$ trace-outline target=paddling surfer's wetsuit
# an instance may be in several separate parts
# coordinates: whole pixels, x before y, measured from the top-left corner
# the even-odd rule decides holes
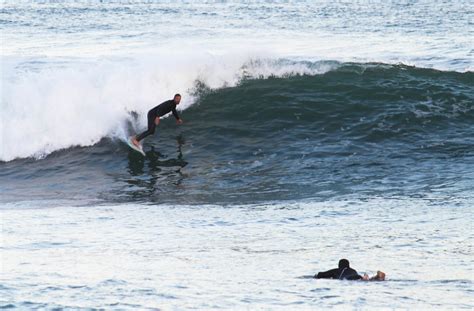
[[[333,269],[324,272],[320,272],[314,277],[317,278],[335,279],[344,280],[358,280],[363,278],[358,274],[356,270],[352,269],[349,265],[349,261],[346,259],[341,259],[339,262],[339,268]]]
[[[164,102],[150,110],[147,115],[148,125],[148,129],[139,135],[137,135],[136,140],[139,141],[150,135],[154,134],[156,127],[155,121],[156,117],[160,117],[172,112],[174,116],[177,120],[181,120],[176,110],[176,104],[173,99]]]
[[[348,267],[348,268],[337,269],[333,269],[323,272],[319,272],[316,276],[315,274],[315,278],[337,279],[344,280],[358,280],[362,278],[357,272],[357,271],[353,269]]]

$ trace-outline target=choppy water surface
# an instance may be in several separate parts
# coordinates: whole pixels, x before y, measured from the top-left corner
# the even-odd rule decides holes
[[[205,309],[212,308],[406,308],[473,309],[474,107],[474,76],[472,70],[473,11],[465,1],[357,3],[314,1],[280,2],[248,2],[83,1],[0,1],[0,27],[2,38],[0,123],[1,306],[7,308]],[[178,92],[184,96],[179,109],[185,123],[178,128],[170,118],[162,121],[155,136],[145,139],[146,158],[127,148],[126,137],[144,129],[148,110]],[[319,271],[333,268],[345,256],[359,272],[386,271],[389,281],[373,283],[315,280],[310,277]]]
[[[3,271],[1,279],[4,305],[19,307],[172,308],[295,308],[299,307],[410,308],[472,308],[472,217],[465,217],[470,205],[460,200],[447,207],[436,200],[394,200],[374,199],[362,202],[350,200],[319,203],[300,203],[228,207],[214,206],[186,207],[129,205],[70,208],[66,207],[26,209],[11,205],[2,209],[3,222],[9,225],[3,229]],[[311,279],[306,276],[334,267],[340,257],[348,257],[359,272],[375,273],[377,269],[387,272],[389,282],[357,282]]]

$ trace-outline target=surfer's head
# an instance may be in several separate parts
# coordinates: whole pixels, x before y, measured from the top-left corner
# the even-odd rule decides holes
[[[349,268],[349,261],[346,259],[340,259],[338,266],[339,266],[339,269],[348,268]]]
[[[177,105],[179,104],[181,99],[181,95],[179,94],[175,94],[174,97],[174,99],[173,99],[176,105]]]

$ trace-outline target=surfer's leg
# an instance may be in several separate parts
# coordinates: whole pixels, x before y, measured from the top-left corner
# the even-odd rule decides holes
[[[386,276],[386,274],[385,273],[381,271],[377,271],[377,274],[370,278],[369,280],[372,281],[384,281]]]
[[[148,129],[142,133],[136,136],[132,141],[138,148],[139,146],[139,142],[146,137],[155,133],[156,126],[155,121],[155,116],[151,114],[149,114],[147,115],[148,123]]]

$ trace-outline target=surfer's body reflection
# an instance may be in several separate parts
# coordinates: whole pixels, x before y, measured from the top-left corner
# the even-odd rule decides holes
[[[184,137],[180,135],[176,138],[177,142],[177,154],[175,158],[171,158],[160,160],[165,156],[152,146],[146,154],[146,158],[139,156],[134,152],[130,151],[128,158],[128,169],[130,176],[136,178],[130,178],[125,180],[132,190],[132,196],[142,197],[144,195],[151,195],[165,190],[163,189],[171,184],[179,187],[186,176],[180,170],[188,164],[183,158],[182,147],[185,143]]]

